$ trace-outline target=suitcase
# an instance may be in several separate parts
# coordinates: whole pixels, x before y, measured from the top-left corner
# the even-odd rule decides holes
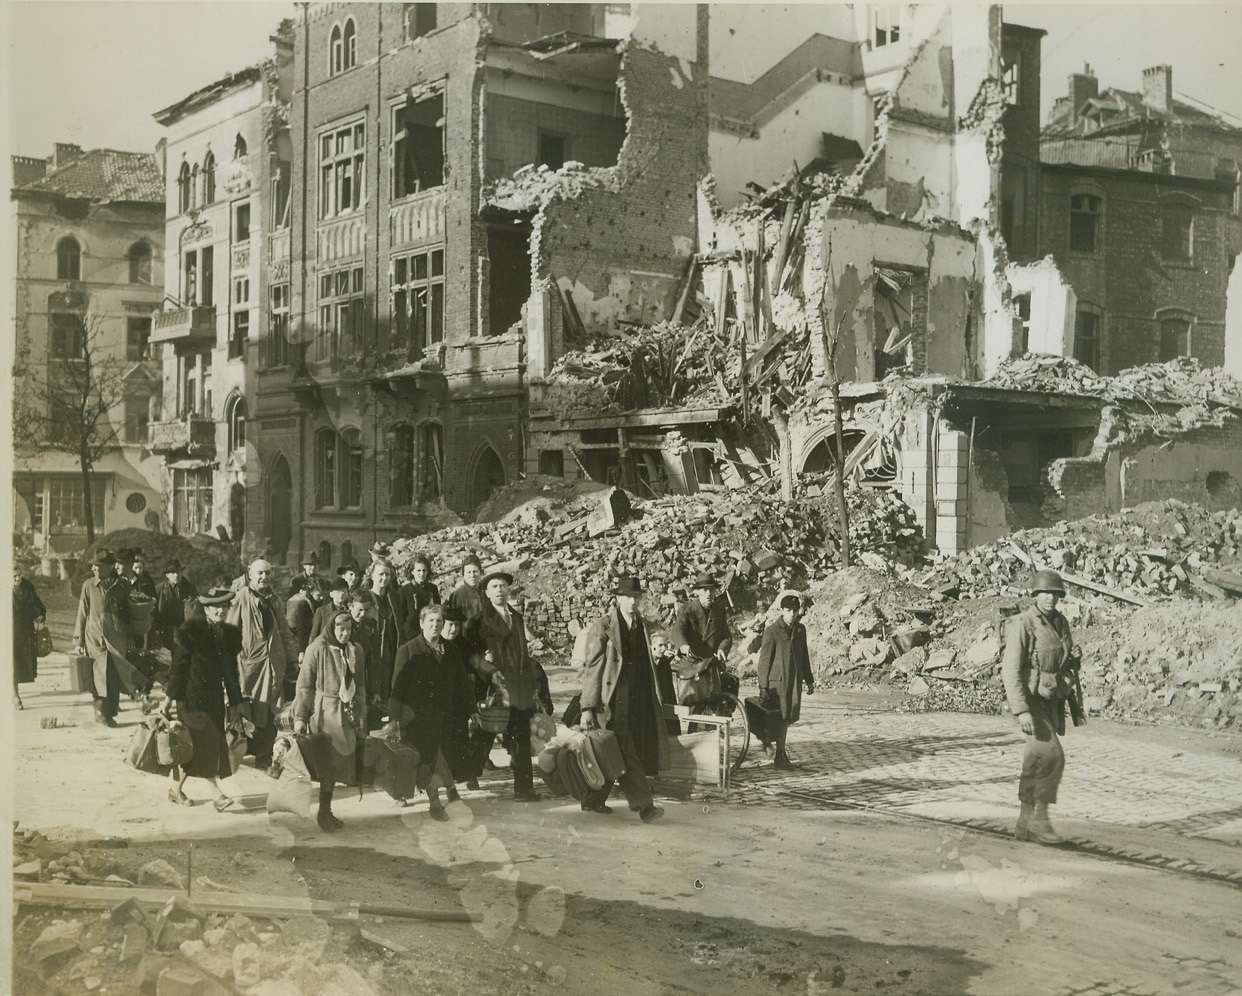
[[[70,669],[70,681],[71,691],[77,693],[93,693],[93,672],[94,660],[88,655],[77,655],[71,660]]]
[[[605,783],[605,777],[587,742],[587,733],[579,732],[571,735],[568,739],[566,745],[567,749],[566,753],[572,756],[576,764],[577,769],[589,790],[596,790],[602,788]]]
[[[163,776],[168,775],[172,766],[161,764],[159,758],[156,727],[159,721],[148,720],[136,727],[126,752],[126,761],[138,770]]]
[[[747,722],[751,735],[756,736],[761,742],[766,750],[775,739],[775,733],[770,730],[769,718],[773,716],[779,717],[779,707],[767,705],[760,697],[748,697],[744,701]]]
[[[411,798],[418,792],[420,768],[424,767],[418,751],[412,747],[398,741],[378,740],[376,766],[375,785],[394,799],[403,800]]]
[[[625,772],[625,765],[616,735],[612,730],[594,729],[585,732],[584,752],[588,752],[601,773],[605,781],[617,781]]]

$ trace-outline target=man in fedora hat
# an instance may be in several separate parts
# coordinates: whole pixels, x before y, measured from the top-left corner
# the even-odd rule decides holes
[[[92,689],[96,723],[115,728],[121,690],[131,694],[146,688],[147,678],[128,659],[132,644],[129,623],[129,583],[115,573],[116,560],[108,550],[99,550],[91,565],[93,577],[83,583],[75,628],[74,642],[77,654],[90,656],[93,660]]]
[[[271,764],[276,731],[276,712],[283,699],[285,670],[296,666],[297,650],[280,601],[270,587],[271,564],[259,558],[250,564],[245,585],[239,590],[228,611],[227,621],[240,629],[242,648],[238,658],[240,684],[243,697],[242,715],[254,724],[254,734],[250,741],[250,752],[254,755],[256,768],[267,769]]]
[[[173,646],[173,635],[176,629],[187,620],[187,603],[194,599],[193,605],[197,606],[197,591],[193,583],[184,576],[182,562],[174,558],[164,566],[164,579],[156,584],[154,619],[154,629],[162,646],[171,650]],[[189,615],[195,610],[191,607]]]
[[[668,765],[670,757],[660,695],[650,651],[646,624],[636,608],[643,591],[636,577],[621,576],[613,588],[616,603],[589,627],[585,646],[581,701],[583,724],[587,729],[603,728],[614,732],[626,769],[619,781],[630,809],[638,813],[645,824],[662,817],[663,809],[655,804],[647,779]],[[610,780],[601,789],[590,792],[582,801],[581,810],[605,814],[612,811],[606,802],[613,785]]]
[[[674,645],[683,653],[700,660],[715,656],[723,663],[732,647],[732,639],[729,632],[724,599],[717,597],[719,586],[714,576],[708,573],[701,573],[693,580],[692,596],[680,606],[675,620],[673,636]]]
[[[345,577],[338,577],[329,587],[327,601],[315,609],[308,639],[308,644],[314,640],[331,627],[333,618],[342,611],[347,611],[351,589]]]
[[[539,797],[534,787],[530,740],[530,722],[536,707],[539,675],[529,655],[523,618],[509,603],[509,590],[514,578],[505,572],[495,571],[481,578],[480,586],[486,599],[477,623],[477,641],[473,662],[478,673],[487,675],[488,681],[498,685],[507,695],[510,714],[507,736],[511,741],[511,767],[513,774],[515,799],[519,801],[537,801]],[[472,738],[477,777],[490,750],[495,735],[479,729]]]
[[[300,559],[301,577],[303,581],[303,589],[307,594],[307,598],[317,605],[327,600],[327,585],[324,580],[317,572],[318,561],[316,553],[312,551],[304,554]]]
[[[337,569],[338,576],[346,581],[346,590],[351,593],[362,588],[363,572],[356,559],[350,558]]]

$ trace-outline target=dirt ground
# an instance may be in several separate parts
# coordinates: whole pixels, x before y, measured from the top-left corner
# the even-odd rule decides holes
[[[157,857],[184,873],[191,860],[194,888],[481,913],[479,923],[435,923],[382,915],[331,923],[314,944],[296,944],[306,925],[256,917],[249,927],[212,919],[206,926],[225,939],[195,956],[230,966],[228,945],[249,929],[266,974],[248,993],[267,996],[586,992],[599,996],[693,992],[755,993],[1052,994],[1230,993],[1242,988],[1237,958],[1239,895],[1236,888],[879,813],[786,806],[769,797],[719,795],[669,786],[664,820],[645,826],[614,795],[612,815],[583,814],[572,800],[549,798],[525,807],[509,802],[507,771],[489,772],[481,788],[451,806],[448,824],[428,820],[425,801],[401,810],[381,792],[339,789],[334,810],[347,824],[341,833],[326,835],[307,817],[265,813],[266,776],[245,765],[225,786],[242,803],[235,813],[214,812],[205,783],[186,786],[203,803],[187,809],[168,804],[165,780],[130,769],[121,759],[140,713],[127,702],[116,731],[91,726],[89,698],[68,692],[67,659],[58,654],[41,662],[38,683],[24,688],[27,709],[12,714],[16,748],[12,813],[18,833],[39,830],[49,856],[77,848],[94,867],[130,879]],[[21,907],[13,928],[14,993],[140,993],[132,963],[121,964],[119,931],[98,926],[98,912]],[[874,695],[826,693],[807,700],[797,734],[802,743],[829,737],[842,708],[878,704]],[[35,969],[29,946],[51,922],[75,917],[92,930],[79,946]],[[551,673],[558,708],[572,692],[574,673],[565,667]],[[44,731],[40,718],[78,725]]]

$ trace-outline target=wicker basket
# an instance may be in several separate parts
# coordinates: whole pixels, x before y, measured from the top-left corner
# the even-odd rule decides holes
[[[486,732],[496,734],[503,734],[508,729],[510,711],[508,706],[480,704],[477,711],[478,720],[480,728]]]

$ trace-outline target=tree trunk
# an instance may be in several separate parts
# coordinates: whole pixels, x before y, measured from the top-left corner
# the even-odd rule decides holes
[[[778,458],[782,500],[790,503],[793,499],[793,481],[791,444],[787,421],[783,412],[776,410],[774,406],[771,417],[771,421],[776,433],[779,443]]]
[[[85,453],[80,453],[79,458],[83,484],[83,514],[86,530],[88,547],[94,543],[96,526],[93,516],[93,503],[91,465],[89,458]]]
[[[835,478],[841,537],[841,548],[842,566],[847,568],[851,566],[851,555],[849,535],[849,512],[846,500],[844,476],[844,467],[845,461],[839,379],[836,375],[835,356],[831,365],[832,369],[831,388],[834,405],[834,423],[837,459]]]

